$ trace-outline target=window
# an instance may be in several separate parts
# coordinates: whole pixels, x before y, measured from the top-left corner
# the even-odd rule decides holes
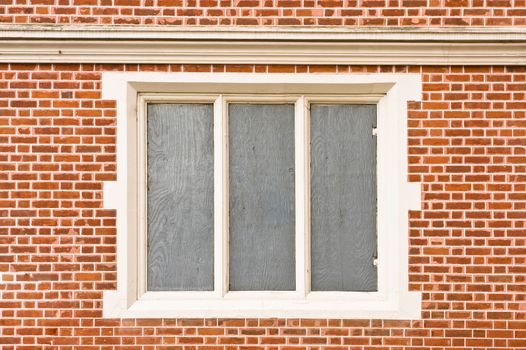
[[[368,76],[308,75],[107,73],[102,80],[106,98],[117,98],[118,182],[105,184],[105,207],[117,207],[117,290],[104,293],[104,314],[108,317],[271,317],[358,318],[419,318],[420,293],[407,291],[407,210],[418,204],[419,190],[406,182],[406,101],[418,97],[420,82],[415,76],[382,74]]]
[[[324,103],[324,97],[304,96],[190,96],[187,103],[182,95],[162,96],[160,102],[155,101],[160,95],[143,95],[146,113],[139,124],[146,134],[140,145],[147,145],[139,162],[146,185],[139,209],[146,212],[142,235],[146,244],[145,260],[139,265],[146,267],[146,280],[138,283],[146,286],[144,292],[167,291],[215,291],[223,296],[229,292],[258,291],[288,291],[303,295],[318,291],[377,291],[376,251],[376,106],[372,105],[341,103]],[[214,148],[223,148],[223,159],[214,159]],[[214,253],[214,241],[220,242],[216,248],[225,254]],[[221,187],[214,193],[214,179]],[[228,136],[214,139],[214,127],[217,134]],[[214,216],[220,216],[215,221],[224,223],[214,227]],[[214,197],[218,197],[218,205],[214,207]],[[221,105],[214,114],[214,104]],[[215,281],[214,270],[219,274]]]

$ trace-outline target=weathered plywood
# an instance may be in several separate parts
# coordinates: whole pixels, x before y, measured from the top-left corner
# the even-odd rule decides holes
[[[231,104],[229,108],[229,182],[230,210],[229,219],[230,231],[229,244],[230,266],[229,270],[230,290],[295,290],[295,243],[294,162],[294,105],[290,104],[281,105],[263,104]]]
[[[376,106],[360,105],[312,105],[311,110],[311,236],[312,291],[373,291],[377,289],[377,270],[372,261],[376,251],[376,137],[371,134],[376,124]]]
[[[213,106],[209,104],[149,104],[147,114],[147,169],[148,173],[147,212],[147,288],[151,291],[198,291],[213,290]]]

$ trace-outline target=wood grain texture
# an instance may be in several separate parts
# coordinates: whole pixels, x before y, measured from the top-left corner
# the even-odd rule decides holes
[[[148,174],[147,213],[147,239],[148,243],[147,258],[147,290],[152,291],[202,291],[213,290],[213,106],[209,104],[149,104],[147,112],[147,168]]]
[[[229,132],[230,212],[229,216],[230,234],[229,244],[230,256],[230,290],[236,291],[275,290],[295,290],[295,237],[294,154],[294,105],[290,104],[281,105],[263,104],[230,104],[229,109]]]
[[[312,269],[311,282],[313,291],[375,291],[377,287],[377,270],[373,263],[377,244],[376,221],[377,204],[376,185],[376,137],[371,134],[376,124],[376,107],[367,105],[311,105],[311,265]]]

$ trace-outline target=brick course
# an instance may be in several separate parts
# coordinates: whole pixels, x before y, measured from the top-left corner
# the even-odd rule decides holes
[[[0,64],[0,346],[5,349],[248,349],[264,347],[268,349],[525,349],[526,343],[526,67],[452,67],[200,65]],[[409,102],[409,179],[422,184],[423,210],[410,212],[409,289],[423,292],[422,319],[414,321],[365,320],[233,319],[132,319],[128,320],[102,319],[102,292],[116,288],[115,210],[102,209],[102,181],[115,180],[115,102],[101,99],[101,76],[104,71],[226,72],[381,73],[421,73],[423,82],[423,101]],[[326,1],[337,7],[342,1]]]

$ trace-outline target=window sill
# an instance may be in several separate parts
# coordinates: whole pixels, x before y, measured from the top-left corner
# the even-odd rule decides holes
[[[113,318],[267,318],[271,317],[286,318],[326,318],[349,319],[417,319],[421,317],[420,313],[421,293],[416,292],[391,293],[383,295],[376,292],[368,293],[310,293],[307,297],[299,298],[292,296],[285,299],[281,293],[268,293],[264,296],[258,297],[248,295],[244,296],[234,293],[229,293],[223,297],[209,295],[181,297],[174,299],[169,293],[157,292],[148,292],[127,308],[116,293],[105,293],[105,300],[104,317]],[[333,294],[341,294],[336,299]],[[108,307],[110,303],[115,307]]]

